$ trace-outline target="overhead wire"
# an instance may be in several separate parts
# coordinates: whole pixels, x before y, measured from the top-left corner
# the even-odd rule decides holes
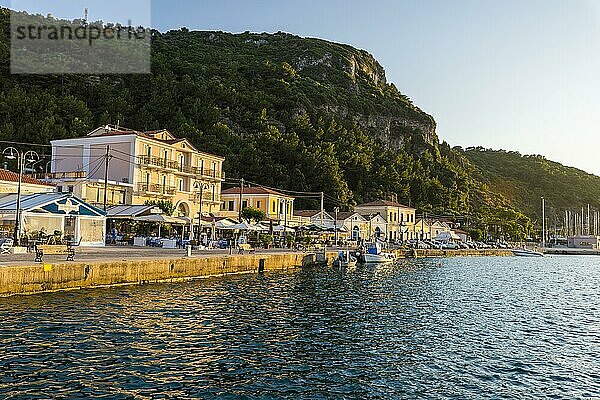
[[[287,194],[299,198],[319,198],[322,196],[331,202],[341,205],[347,205],[341,201],[324,192],[316,192],[292,190],[276,188],[249,180],[243,180],[248,184],[279,192],[283,194]],[[50,148],[62,148],[79,147],[82,145],[54,145],[34,143],[27,143],[15,141],[10,141],[0,140],[0,143],[6,144],[28,146]],[[118,149],[110,149],[111,158],[132,164],[136,164],[135,160],[136,156]],[[81,158],[81,155],[73,154],[61,154],[59,159],[76,158]],[[242,178],[225,178],[224,183],[240,183]],[[84,169],[94,163],[105,159],[105,154],[90,162],[81,168]],[[43,154],[42,158],[48,158],[52,161],[53,154]],[[87,177],[78,182],[78,186],[85,182],[90,180]],[[101,165],[94,166],[94,171],[90,175],[97,172]],[[129,159],[116,156],[114,153],[128,157]]]

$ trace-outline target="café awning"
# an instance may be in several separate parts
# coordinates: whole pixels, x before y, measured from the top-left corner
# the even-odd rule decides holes
[[[148,222],[163,223],[172,224],[185,225],[189,224],[189,220],[187,221],[182,218],[169,216],[161,214],[155,214],[151,215],[141,216],[134,219],[140,221]]]

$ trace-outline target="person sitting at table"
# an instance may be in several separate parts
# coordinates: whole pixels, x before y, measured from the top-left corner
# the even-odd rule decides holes
[[[46,232],[46,228],[44,227],[42,227],[39,232],[38,236],[40,241],[46,241],[48,237],[47,233]]]
[[[117,243],[118,231],[116,227],[113,227],[111,231],[112,240],[112,244],[116,244]]]

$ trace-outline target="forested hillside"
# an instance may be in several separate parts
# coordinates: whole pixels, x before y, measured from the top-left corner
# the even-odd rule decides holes
[[[101,76],[94,80],[86,76],[17,76],[9,74],[9,12],[2,8],[0,16],[0,139],[47,144],[51,139],[82,136],[97,126],[110,123],[140,130],[167,128],[177,136],[189,138],[200,149],[227,157],[225,167],[229,177],[240,177],[267,185],[294,190],[327,192],[327,208],[340,204],[350,207],[359,202],[396,195],[400,202],[410,203],[423,212],[466,216],[474,232],[499,231],[516,238],[524,236],[530,226],[527,218],[511,207],[503,197],[492,192],[475,177],[473,167],[464,154],[437,140],[435,120],[416,106],[392,84],[387,83],[383,67],[367,52],[345,45],[281,33],[267,34],[208,32],[191,32],[186,29],[164,33],[153,32],[152,74]],[[299,207],[317,205],[301,198]]]
[[[467,149],[463,154],[477,167],[478,179],[487,183],[490,188],[504,196],[515,207],[530,216],[537,219],[541,218],[541,196],[545,197],[549,213],[556,213],[560,221],[564,210],[578,211],[590,204],[593,209],[600,210],[600,177],[585,172],[576,168],[568,167],[538,155],[522,155],[518,152],[506,151],[497,151],[479,147]]]

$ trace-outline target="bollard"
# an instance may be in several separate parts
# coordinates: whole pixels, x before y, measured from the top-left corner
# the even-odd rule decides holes
[[[186,247],[187,257],[191,257],[192,253],[192,246],[188,244]]]

